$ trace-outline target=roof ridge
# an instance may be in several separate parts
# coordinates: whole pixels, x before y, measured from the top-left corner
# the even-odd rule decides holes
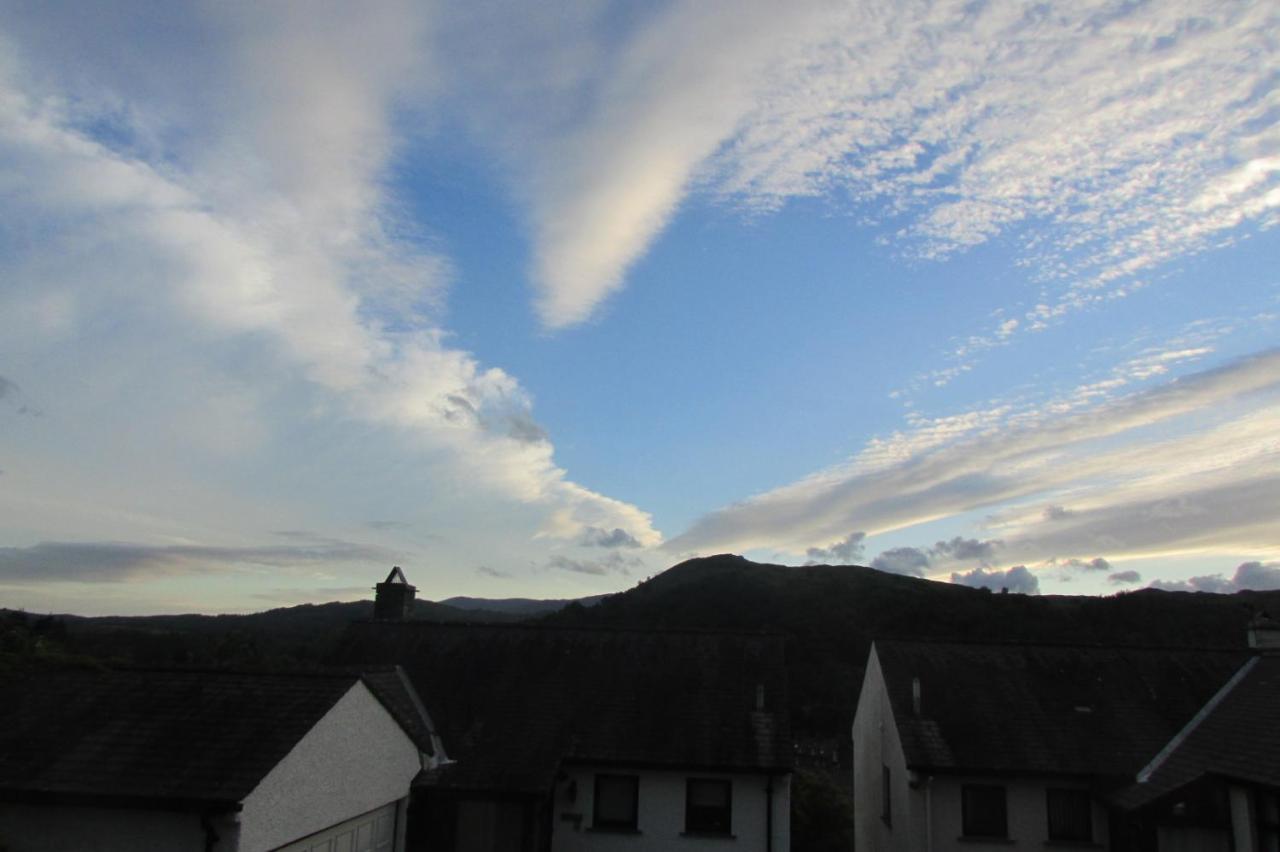
[[[1100,641],[1095,642],[1038,640],[1002,639],[993,640],[956,638],[927,638],[886,635],[871,639],[876,643],[910,644],[917,645],[952,645],[1003,648],[1022,648],[1033,647],[1075,649],[1108,650],[1175,651],[1187,651],[1221,653],[1248,654],[1250,649],[1243,646],[1178,645],[1127,643]]]
[[[548,624],[537,622],[488,622],[466,621],[440,621],[428,619],[417,619],[395,622],[377,621],[373,619],[357,619],[358,624],[374,624],[392,629],[413,628],[428,626],[462,630],[480,628],[508,631],[526,630],[543,632],[625,633],[641,635],[671,635],[675,634],[739,636],[746,637],[771,637],[790,638],[792,633],[774,628],[745,629],[741,628],[681,627],[652,626],[648,627],[635,627],[608,625],[574,625]]]
[[[365,671],[372,671],[388,669],[390,665],[384,665],[362,668],[358,671],[346,671],[339,668],[301,670],[277,669],[255,669],[221,668],[209,666],[116,665],[93,671],[111,673],[116,672],[168,674],[219,675],[258,677],[288,677],[322,679],[356,679]]]
[[[1150,762],[1137,773],[1136,782],[1140,784],[1147,783],[1151,777],[1177,750],[1196,728],[1200,726],[1238,685],[1256,665],[1258,657],[1254,656],[1245,662],[1232,676],[1173,737]]]

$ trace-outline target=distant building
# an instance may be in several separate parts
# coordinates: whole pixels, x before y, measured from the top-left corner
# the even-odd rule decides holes
[[[399,662],[423,696],[452,758],[415,783],[409,836],[440,852],[575,852],[579,850],[704,850],[746,852],[788,852],[792,747],[787,710],[785,646],[780,636],[721,632],[589,629],[516,624],[492,625],[373,621],[353,624],[344,644],[345,663]]]
[[[195,671],[74,671],[41,673],[6,681],[0,691],[0,847],[9,852],[152,850],[159,852],[242,852],[346,849],[383,852],[403,849],[411,780],[445,758],[429,719],[401,671],[387,669],[363,674],[293,675]]]
[[[853,725],[855,811],[858,852],[944,852],[948,850],[1039,850],[1055,844],[1147,852],[1182,850],[1276,852],[1280,843],[1280,653],[1267,647],[1276,634],[1261,626],[1252,651],[891,641],[873,643]]]

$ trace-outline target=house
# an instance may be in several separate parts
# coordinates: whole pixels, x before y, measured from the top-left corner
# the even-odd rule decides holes
[[[857,850],[1029,850],[1051,845],[1082,845],[1113,850],[1276,850],[1280,827],[1276,809],[1280,788],[1280,738],[1275,721],[1280,705],[1280,658],[1268,648],[1214,650],[880,640],[871,649],[852,728]]]
[[[402,671],[384,669],[363,674],[252,674],[221,671],[76,670],[36,673],[0,685],[0,847],[10,852],[52,852],[56,850],[150,850],[206,852],[331,849],[403,850],[410,783],[445,758],[438,737]]]
[[[788,852],[789,836],[791,745],[787,711],[785,647],[781,636],[710,631],[586,629],[530,624],[488,625],[377,620],[353,624],[343,644],[346,664],[398,662],[423,696],[452,758],[415,783],[409,835],[433,850],[524,852],[595,850],[656,850]]]

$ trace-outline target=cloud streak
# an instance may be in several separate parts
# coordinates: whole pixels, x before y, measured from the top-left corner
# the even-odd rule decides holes
[[[1272,520],[1280,510],[1280,460],[1273,437],[1280,426],[1280,352],[1271,350],[1122,397],[1062,411],[1053,405],[970,418],[967,424],[936,435],[929,424],[897,438],[899,449],[887,454],[877,443],[849,462],[705,516],[667,545],[675,552],[774,548],[802,554],[813,541],[829,541],[853,526],[875,535],[965,513],[998,508],[985,525],[1000,542],[999,557],[1005,564],[1067,559],[1186,553],[1276,552],[1280,547]]]
[[[317,538],[285,545],[237,546],[183,545],[150,545],[120,542],[43,542],[26,548],[0,547],[0,580],[23,583],[72,581],[95,583],[141,581],[163,576],[232,571],[250,566],[288,568],[355,562],[385,563],[393,560],[397,554],[385,548],[326,538]]]

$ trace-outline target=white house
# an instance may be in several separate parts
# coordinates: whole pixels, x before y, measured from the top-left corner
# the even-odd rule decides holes
[[[638,630],[564,627],[539,624],[468,624],[375,620],[353,624],[343,643],[349,664],[388,660],[401,664],[421,693],[450,751],[451,762],[416,782],[409,834],[438,852],[584,852],[588,850],[680,850],[718,852],[789,852],[791,745],[787,707],[784,638],[775,635],[721,631]]]
[[[412,779],[444,758],[442,749],[403,674],[393,669],[367,674],[295,675],[178,671],[74,671],[41,673],[6,683],[0,693],[0,846],[9,852],[48,852],[91,849],[212,852],[335,849],[387,852],[403,849],[408,798]]]
[[[852,730],[857,849],[913,852],[1042,850],[1055,845],[1121,850],[1276,850],[1280,841],[1280,727],[1274,723],[1280,703],[1280,659],[1267,652],[1051,645],[876,641],[870,652]]]
[[[554,790],[551,848],[556,852],[586,852],[611,850],[645,852],[672,849],[717,852],[730,848],[744,852],[784,852],[789,849],[790,775],[704,769],[678,771],[640,766],[606,766],[585,764],[564,767]]]

